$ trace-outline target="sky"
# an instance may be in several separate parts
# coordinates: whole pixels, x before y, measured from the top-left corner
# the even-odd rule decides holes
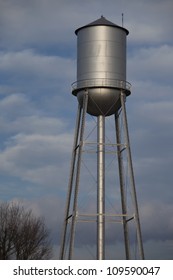
[[[133,162],[146,259],[173,259],[173,191],[172,187],[173,177],[173,153],[172,149],[173,135],[173,97],[172,93],[173,81],[173,38],[172,34],[173,18],[173,0],[90,0],[86,1],[74,0],[0,0],[0,201],[14,201],[23,203],[26,207],[31,208],[36,215],[43,215],[52,233],[54,242],[54,258],[58,258],[59,253],[60,235],[65,205],[76,114],[77,110],[77,99],[71,95],[71,83],[76,80],[76,37],[74,33],[76,29],[97,19],[102,15],[116,24],[121,25],[122,13],[124,14],[124,27],[130,31],[127,40],[127,79],[132,85],[132,93],[126,102]],[[79,257],[83,250],[79,243],[78,251]],[[113,245],[110,237],[109,247]]]

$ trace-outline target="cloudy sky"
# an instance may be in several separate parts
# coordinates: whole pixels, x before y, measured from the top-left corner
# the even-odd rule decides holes
[[[173,38],[172,34],[173,18],[173,0],[94,0],[0,0],[0,201],[20,201],[32,209],[36,214],[45,216],[47,223],[53,233],[55,244],[55,257],[58,256],[60,233],[65,204],[74,128],[77,106],[77,99],[71,95],[71,83],[76,80],[76,37],[74,33],[75,29],[91,22],[103,15],[109,20],[121,26],[121,14],[124,13],[124,26],[129,30],[127,56],[127,79],[132,85],[132,93],[127,102],[127,108],[132,152],[140,212],[144,242],[145,255],[147,259],[173,259],[173,165],[173,152],[172,148],[173,136],[173,96],[172,92],[173,82]],[[79,255],[82,250],[79,245],[78,251]]]

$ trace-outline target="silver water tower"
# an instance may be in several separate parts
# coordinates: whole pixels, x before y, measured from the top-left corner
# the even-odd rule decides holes
[[[126,80],[126,37],[129,33],[128,30],[109,21],[105,17],[101,16],[98,20],[77,29],[75,32],[77,36],[77,81],[72,84],[72,94],[78,98],[78,109],[71,164],[67,199],[60,252],[60,259],[71,259],[75,258],[75,249],[81,241],[80,235],[76,241],[77,224],[81,222],[92,223],[88,231],[88,235],[95,235],[95,253],[93,258],[100,260],[106,259],[105,251],[106,245],[106,232],[110,228],[105,226],[106,221],[117,223],[119,222],[122,226],[122,231],[125,255],[126,259],[132,259],[131,246],[131,242],[135,243],[135,237],[130,241],[130,229],[136,236],[136,245],[140,259],[144,259],[144,254],[137,201],[129,138],[126,110],[125,105],[126,97],[130,95],[131,86]],[[94,154],[96,158],[96,191],[95,212],[88,214],[88,212],[82,213],[78,206],[78,199],[82,184],[87,187],[87,177],[81,183],[81,168],[86,147],[88,144],[85,138],[85,133],[88,123],[85,118],[89,115],[96,119],[96,137]],[[120,198],[118,198],[121,203],[121,213],[108,213],[105,206],[105,197],[110,186],[106,185],[105,158],[108,146],[113,148],[112,152],[116,156],[118,173],[117,171]],[[111,117],[113,115],[115,136],[113,142],[108,141],[106,135],[106,124],[105,120]],[[126,177],[124,167],[124,153],[126,154],[127,160],[128,175],[130,183],[126,187]],[[127,187],[130,188],[130,196],[132,208],[128,208],[128,200],[126,196],[127,191]],[[132,221],[135,229],[131,229],[130,224]],[[115,230],[115,245],[116,243],[116,228]],[[88,208],[93,207],[88,203]]]

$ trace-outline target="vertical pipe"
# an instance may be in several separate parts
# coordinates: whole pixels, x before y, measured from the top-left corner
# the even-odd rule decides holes
[[[78,193],[79,189],[80,172],[81,166],[81,158],[83,145],[83,141],[85,126],[86,115],[88,102],[88,93],[86,90],[83,96],[83,109],[81,125],[80,129],[80,133],[79,146],[77,163],[76,170],[75,188],[74,195],[73,209],[72,216],[72,220],[70,236],[69,251],[69,259],[72,259],[74,246],[75,228],[76,224],[77,206]]]
[[[130,260],[130,251],[129,238],[129,234],[127,220],[126,218],[127,212],[126,198],[125,191],[125,187],[123,165],[123,160],[121,148],[122,148],[120,129],[119,120],[119,113],[118,111],[115,115],[116,133],[117,149],[117,153],[119,172],[120,188],[121,196],[121,200],[123,219],[124,240],[125,244],[125,252],[127,261],[129,258]]]
[[[76,158],[77,148],[79,135],[79,131],[81,115],[81,107],[82,106],[78,105],[78,111],[76,119],[75,132],[73,147],[72,154],[71,164],[69,180],[68,188],[68,192],[66,205],[65,212],[65,218],[63,226],[62,234],[62,238],[60,250],[60,259],[64,259],[65,247],[67,231],[68,217],[69,219],[70,204],[72,192],[73,183],[74,173]]]
[[[100,260],[104,260],[105,258],[105,116],[101,115],[97,117],[97,259]]]
[[[131,154],[130,143],[128,130],[127,117],[125,103],[125,95],[122,91],[121,93],[121,102],[123,118],[124,131],[125,133],[126,142],[127,148],[126,146],[127,152],[128,162],[129,168],[129,172],[131,184],[132,197],[134,206],[135,213],[135,217],[137,234],[137,238],[139,249],[140,258],[143,259],[144,259],[144,252],[142,240],[141,226],[140,225],[139,214],[137,201],[137,197],[136,193],[134,176],[133,169]]]

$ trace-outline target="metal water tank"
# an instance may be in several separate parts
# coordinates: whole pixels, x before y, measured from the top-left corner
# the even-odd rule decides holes
[[[101,16],[98,20],[77,29],[75,32],[77,36],[77,81],[72,84],[72,91],[73,95],[77,96],[79,102],[82,106],[83,95],[86,90],[88,91],[88,105],[87,112],[90,114],[95,116],[102,115],[108,116],[113,114],[120,108],[120,93],[122,89],[128,96],[130,93],[130,84],[126,80],[126,37],[129,33],[128,30],[109,21],[105,17]]]

